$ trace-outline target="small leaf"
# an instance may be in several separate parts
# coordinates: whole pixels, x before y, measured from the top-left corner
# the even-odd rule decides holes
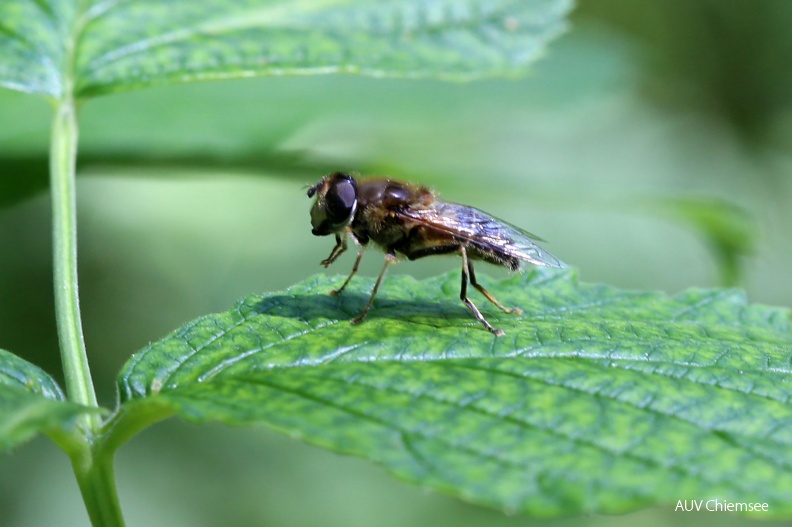
[[[63,392],[54,380],[45,372],[36,366],[6,351],[0,349],[0,451],[5,451],[24,442],[40,432],[57,434],[72,427],[76,416],[87,411],[96,411],[66,401]]]
[[[65,397],[60,387],[52,377],[37,366],[7,351],[0,349],[0,387],[13,387],[50,400],[63,401]]]
[[[545,44],[564,28],[564,18],[571,7],[571,0],[495,0],[491,2],[434,0],[175,0],[167,2],[156,0],[92,0],[81,2],[64,2],[52,0],[2,0],[0,8],[0,86],[57,97],[72,89],[78,98],[157,84],[210,79],[342,72],[381,76],[431,77],[457,79],[519,74],[540,55]]]
[[[522,307],[523,316],[501,314],[479,296],[474,299],[494,325],[507,331],[505,337],[494,337],[476,322],[458,300],[459,277],[456,273],[421,282],[402,276],[388,277],[366,322],[357,326],[347,321],[361,310],[373,282],[360,278],[339,298],[326,294],[343,279],[316,277],[282,292],[248,297],[228,312],[199,318],[136,354],[124,368],[119,383],[123,408],[166,405],[187,419],[200,422],[215,420],[233,424],[261,423],[324,447],[374,460],[401,478],[490,506],[544,516],[590,511],[616,512],[693,497],[768,502],[772,514],[792,516],[792,403],[792,353],[789,311],[746,304],[743,293],[732,290],[691,290],[670,298],[662,293],[624,291],[602,285],[579,283],[573,273],[539,270],[486,285],[504,304]]]

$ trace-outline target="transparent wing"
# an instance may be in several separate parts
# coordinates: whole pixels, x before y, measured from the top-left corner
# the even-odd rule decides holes
[[[448,202],[436,201],[426,208],[409,208],[398,212],[398,214],[423,225],[465,240],[474,244],[497,250],[523,261],[538,265],[556,268],[566,268],[564,263],[536,243],[540,238],[515,226],[494,217],[474,207]]]

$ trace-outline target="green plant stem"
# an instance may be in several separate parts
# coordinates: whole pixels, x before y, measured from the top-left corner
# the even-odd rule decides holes
[[[74,99],[65,97],[56,103],[51,140],[51,164],[50,168],[53,220],[54,283],[56,316],[62,361],[68,397],[73,402],[92,407],[98,407],[84,343],[78,297],[76,205],[76,160],[78,137],[77,115]],[[96,438],[101,425],[100,416],[94,413],[80,415],[80,431],[72,438],[59,438],[58,445],[66,445],[88,514],[93,526],[112,527],[124,525],[114,480],[113,460],[114,449],[97,448]]]
[[[77,265],[76,190],[76,156],[78,137],[76,109],[72,98],[64,98],[56,105],[51,138],[51,165],[50,169],[53,215],[54,286],[56,315],[61,354],[68,397],[73,402],[96,408],[97,403],[85,348],[79,307]],[[99,416],[86,414],[82,418],[82,424],[89,430],[97,430],[99,422]]]
[[[115,484],[113,460],[114,452],[106,450],[94,451],[92,456],[88,450],[85,456],[78,456],[72,459],[73,467],[89,517],[93,526],[98,527],[124,527],[124,521],[121,511]]]

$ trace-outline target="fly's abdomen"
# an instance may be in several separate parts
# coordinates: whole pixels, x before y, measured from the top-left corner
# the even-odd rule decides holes
[[[496,265],[506,267],[512,271],[516,271],[520,269],[521,261],[517,258],[508,254],[497,248],[469,242],[465,244],[467,248],[469,258],[480,260]]]

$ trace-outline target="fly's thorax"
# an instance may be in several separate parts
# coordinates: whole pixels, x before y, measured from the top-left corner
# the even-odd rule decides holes
[[[358,182],[358,198],[361,206],[379,208],[392,211],[410,207],[427,207],[435,198],[434,194],[425,186],[388,179],[371,179]]]
[[[408,230],[401,219],[391,212],[379,206],[368,205],[364,206],[361,202],[359,211],[351,226],[353,233],[358,240],[370,240],[382,249],[386,250],[403,239],[408,235]]]
[[[433,194],[425,187],[418,185],[387,179],[373,179],[360,181],[358,191],[358,212],[351,226],[352,231],[359,240],[363,239],[372,241],[386,251],[390,251],[395,247],[403,245],[405,240],[411,235],[411,231],[415,226],[414,222],[407,220],[400,212],[416,207],[424,207],[434,199]]]

